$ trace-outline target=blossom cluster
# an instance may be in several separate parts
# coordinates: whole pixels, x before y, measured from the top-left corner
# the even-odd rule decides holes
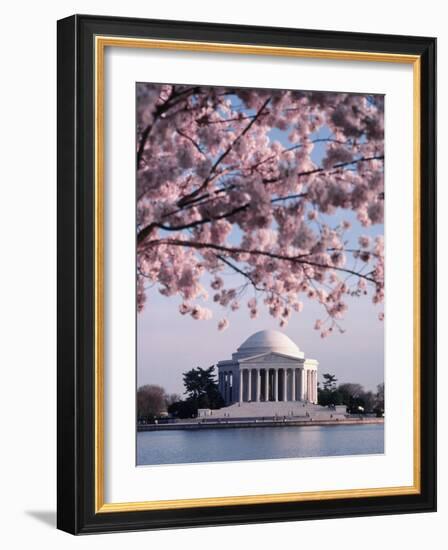
[[[384,97],[355,94],[227,88],[196,86],[137,84],[137,298],[139,310],[144,307],[148,286],[156,286],[164,296],[181,296],[180,313],[198,319],[209,319],[212,311],[201,304],[209,299],[234,312],[245,299],[250,318],[255,318],[262,306],[284,327],[292,314],[302,310],[304,297],[318,301],[326,315],[314,325],[324,338],[337,327],[347,308],[347,296],[370,294],[375,305],[384,300],[384,245],[382,237],[373,238],[367,233],[373,225],[383,223],[384,191]],[[354,241],[348,221],[340,221],[343,212],[353,212],[365,232]],[[228,326],[228,318],[222,318],[217,325],[222,330]],[[239,274],[239,284],[235,286],[235,277],[225,278],[229,272]]]

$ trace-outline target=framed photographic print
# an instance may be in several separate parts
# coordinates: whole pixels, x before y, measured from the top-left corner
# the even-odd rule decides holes
[[[433,38],[394,36],[76,15],[58,22],[58,527],[72,534],[434,511],[436,506],[436,435],[435,58],[436,42]]]

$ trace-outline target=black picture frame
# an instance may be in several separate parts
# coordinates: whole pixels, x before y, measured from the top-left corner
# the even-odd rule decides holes
[[[436,42],[434,38],[201,23],[75,15],[58,21],[58,274],[58,418],[57,525],[59,529],[75,534],[136,530],[286,521],[436,511],[436,170]],[[95,298],[95,201],[94,40],[97,35],[234,44],[396,54],[418,56],[420,60],[420,146],[420,201],[421,235],[420,277],[421,284],[420,343],[421,370],[420,375],[420,490],[418,494],[375,496],[320,500],[226,505],[171,509],[98,512],[95,507]]]

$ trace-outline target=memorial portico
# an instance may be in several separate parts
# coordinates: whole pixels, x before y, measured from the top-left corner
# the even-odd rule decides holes
[[[281,332],[268,330],[257,332],[245,341],[232,356],[231,360],[220,361],[218,365],[219,381],[219,390],[227,406],[236,403],[253,402],[257,403],[270,402],[288,402],[303,401],[311,403],[317,403],[317,370],[318,362],[312,359],[305,358],[304,354],[293,341]]]

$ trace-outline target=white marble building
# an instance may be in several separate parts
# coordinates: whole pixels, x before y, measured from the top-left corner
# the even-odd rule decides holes
[[[226,405],[249,403],[257,403],[258,414],[263,414],[263,403],[267,404],[266,411],[272,408],[268,402],[287,402],[292,405],[296,402],[317,403],[317,370],[318,362],[313,359],[305,358],[304,354],[290,338],[281,332],[272,330],[265,330],[256,333],[251,336],[239,347],[230,360],[223,360],[218,363],[219,388]]]

